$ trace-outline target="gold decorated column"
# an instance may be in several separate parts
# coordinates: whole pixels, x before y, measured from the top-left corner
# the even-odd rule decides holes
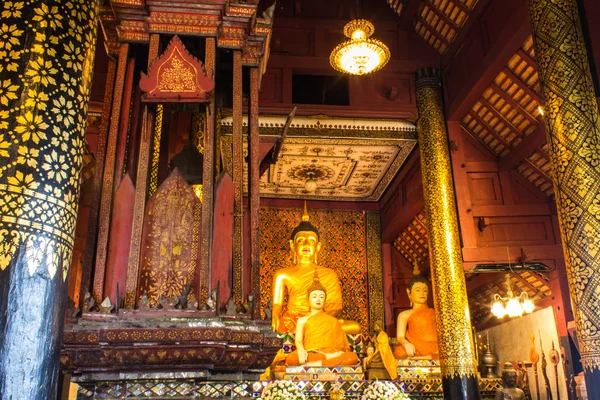
[[[476,376],[476,364],[462,258],[459,230],[447,134],[442,103],[439,70],[425,68],[417,71],[415,77],[417,106],[419,115],[417,127],[424,195],[424,205],[428,227],[432,282],[438,337],[440,362],[445,398],[458,399],[479,399],[478,386]]]
[[[164,108],[162,104],[157,104],[154,114],[155,114],[152,136],[151,162],[149,174],[148,193],[148,197],[151,197],[158,188],[158,177],[160,157],[160,148],[162,135]],[[160,49],[160,34],[151,34],[150,37],[148,66],[158,57]]]
[[[542,93],[553,171],[553,177],[559,222],[564,251],[570,292],[577,326],[577,336],[589,399],[600,399],[600,251],[600,138],[600,116],[592,82],[592,76],[582,32],[576,0],[531,0],[529,9]]]
[[[241,305],[244,299],[243,292],[243,186],[243,143],[242,124],[243,120],[242,107],[242,54],[240,50],[235,50],[233,56],[233,173],[234,195],[234,219],[233,242],[233,297],[236,304]]]
[[[59,375],[59,357],[67,294],[67,281],[74,243],[80,188],[80,174],[85,143],[89,96],[93,71],[97,28],[98,2],[94,0],[31,0],[26,1],[0,1],[0,399],[44,400],[56,398]]]

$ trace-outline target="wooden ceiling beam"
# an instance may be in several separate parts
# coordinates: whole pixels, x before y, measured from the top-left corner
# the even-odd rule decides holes
[[[486,99],[482,97],[480,101],[491,113],[517,136],[522,138],[526,135],[518,129],[503,115]]]
[[[508,171],[518,166],[519,163],[539,147],[546,142],[546,131],[544,125],[540,124],[534,132],[527,136],[507,155],[501,158],[498,163],[498,167],[500,171]]]
[[[410,30],[414,29],[415,21],[419,11],[421,4],[421,0],[405,0],[400,17],[400,30]]]
[[[537,63],[526,51],[521,48],[517,51],[517,55],[524,61],[535,71],[537,71]]]
[[[498,134],[494,128],[493,128],[486,122],[475,112],[471,110],[468,114],[473,118],[488,131],[488,133],[496,138],[500,142],[509,150],[513,147],[502,137]],[[470,134],[470,131],[464,124],[460,124],[467,130]]]
[[[540,124],[538,120],[528,112],[519,104],[507,93],[499,86],[495,83],[492,83],[490,87],[494,93],[500,96],[501,98],[521,115],[525,118],[532,124],[536,126]]]
[[[421,16],[419,16],[421,15],[417,16],[417,20],[424,26],[426,30],[443,44],[448,48],[452,45],[447,41],[448,40],[444,37],[433,27]]]
[[[472,14],[471,13],[471,10],[459,0],[449,0],[449,4],[450,3],[468,15]],[[481,0],[478,4],[482,2]]]
[[[469,55],[458,51],[452,59],[448,61],[444,74],[446,80],[455,80],[463,77],[465,65],[469,65],[469,74],[454,92],[448,92],[447,105],[447,112],[448,120],[459,121],[465,116],[473,105],[505,67],[515,53],[531,33],[527,2],[512,0],[490,0],[477,3],[485,3],[485,12],[492,12],[497,9],[502,10],[511,9],[511,17],[502,26],[501,30],[493,32],[495,40],[490,47],[485,49],[485,56],[476,64],[469,64]],[[466,37],[461,41],[461,45],[470,41],[475,43],[481,40],[470,37],[480,38],[481,31],[473,28]]]
[[[450,19],[439,9],[430,1],[432,0],[424,0],[424,4],[440,19],[457,32],[460,28],[455,22]]]
[[[527,94],[540,105],[543,104],[542,100],[540,95],[536,92],[524,82],[523,82],[521,78],[516,75],[509,67],[505,67],[502,72],[506,75],[516,84]]]
[[[523,162],[529,165],[537,174],[541,176],[541,177],[545,182],[551,184],[549,185],[553,186],[553,183],[550,177],[542,170],[533,163],[526,158],[522,160],[524,161]]]

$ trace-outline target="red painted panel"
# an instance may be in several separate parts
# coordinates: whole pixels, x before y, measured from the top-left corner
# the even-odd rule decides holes
[[[104,296],[110,296],[111,304],[116,304],[117,283],[119,286],[119,298],[124,300],[126,284],[126,278],[130,246],[132,227],[133,210],[135,197],[135,188],[129,174],[126,174],[119,186],[115,194],[114,205],[112,212],[108,251],[106,269],[104,281]]]
[[[260,103],[277,103],[282,101],[282,69],[268,69],[265,73],[262,78],[260,91],[259,95],[259,99]]]
[[[498,173],[469,173],[468,175],[469,187],[473,206],[482,205],[499,205],[503,204],[502,193]]]
[[[230,176],[225,172],[221,176],[215,187],[214,208],[213,242],[212,255],[212,287],[216,288],[218,284],[220,288],[220,297],[219,302],[220,308],[224,306],[232,295],[232,284],[233,224],[233,211],[234,191],[233,182]]]
[[[532,217],[508,217],[486,218],[487,225],[482,232],[478,231],[478,245],[482,247],[499,246],[509,246],[540,245],[555,244],[551,218],[550,216]]]
[[[314,55],[313,41],[314,39],[314,30],[306,28],[286,27],[279,27],[274,29],[272,39],[272,53],[276,54],[280,53],[290,55],[305,56]]]

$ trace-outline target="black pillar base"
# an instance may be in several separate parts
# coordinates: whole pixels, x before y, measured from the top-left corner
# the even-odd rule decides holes
[[[600,369],[592,369],[590,370],[585,370],[584,375],[587,393],[587,399],[600,399]]]
[[[452,400],[479,400],[480,396],[477,377],[468,377],[464,376],[460,377],[456,377],[450,378],[446,377],[442,379],[444,398]]]

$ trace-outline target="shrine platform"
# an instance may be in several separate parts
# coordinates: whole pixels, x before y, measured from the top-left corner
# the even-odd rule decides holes
[[[76,382],[79,384],[77,400],[118,399],[142,399],[155,400],[168,398],[173,399],[254,399],[259,398],[268,381],[208,381],[200,379],[149,379],[144,380],[130,380],[87,382]],[[329,390],[335,387],[344,391],[344,399],[360,400],[362,393],[371,382],[363,380],[359,381],[343,381],[337,383],[333,381],[308,380],[295,382],[309,399],[329,399]],[[433,379],[409,379],[396,381],[396,384],[403,388],[409,395],[411,399],[443,399],[441,378]],[[479,379],[481,399],[494,399],[496,390],[502,387],[500,379]]]

